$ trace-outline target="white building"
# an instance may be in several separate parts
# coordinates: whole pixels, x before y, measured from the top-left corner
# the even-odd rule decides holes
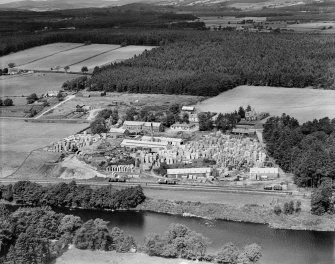
[[[250,179],[254,180],[269,179],[273,179],[278,178],[279,174],[279,169],[277,168],[271,167],[265,168],[253,167],[255,168],[250,168]]]
[[[196,112],[195,111],[195,107],[193,106],[182,106],[182,111],[192,113]]]
[[[165,142],[173,146],[179,146],[183,144],[183,139],[179,138],[163,137],[157,137],[143,136],[142,139],[142,141],[160,142]]]
[[[59,92],[60,91],[54,90],[52,91],[48,91],[45,93],[45,97],[57,97],[57,96]]]

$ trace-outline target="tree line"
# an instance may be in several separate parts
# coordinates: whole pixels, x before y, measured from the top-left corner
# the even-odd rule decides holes
[[[125,209],[134,208],[145,200],[145,196],[141,187],[140,186],[127,188],[120,190],[115,190],[111,185],[93,189],[89,186],[85,185],[77,185],[74,180],[68,184],[66,183],[61,183],[44,187],[36,183],[28,181],[20,181],[12,185],[0,185],[0,199],[3,199],[7,201],[13,201],[20,205],[39,206],[64,207],[75,207],[101,209]]]
[[[233,243],[225,244],[217,254],[207,254],[208,239],[184,226],[180,224],[171,224],[167,231],[163,235],[153,234],[148,234],[145,238],[143,246],[137,245],[133,237],[127,234],[117,227],[109,229],[106,222],[101,219],[89,220],[84,223],[78,216],[55,213],[50,207],[20,208],[11,213],[4,205],[0,205],[0,264],[24,264],[28,263],[43,264],[49,263],[58,257],[67,250],[70,244],[73,244],[76,248],[86,250],[114,251],[121,253],[128,252],[132,250],[142,251],[151,256],[157,256],[169,258],[174,258],[179,257],[187,259],[196,259],[205,260],[217,263],[223,263],[232,264],[241,263],[250,264],[255,263],[261,258],[261,248],[256,244],[247,245],[243,248],[238,248]]]
[[[139,93],[156,93],[202,95],[213,96],[242,84],[293,87],[303,87],[310,86],[326,88],[334,88],[334,73],[331,69],[335,58],[333,45],[334,35],[317,35],[282,33],[278,34],[262,34],[231,32],[216,32],[191,30],[165,29],[147,29],[139,30],[131,29],[100,29],[78,30],[69,32],[63,31],[47,32],[39,34],[17,34],[1,37],[0,50],[1,55],[40,45],[58,42],[96,43],[138,45],[153,45],[159,47],[123,62],[109,65],[95,70],[89,86],[91,90],[98,90]]]
[[[134,238],[116,227],[109,230],[106,222],[101,219],[90,220],[84,223],[81,218],[73,215],[66,215],[52,211],[50,207],[20,208],[11,213],[4,205],[0,205],[0,264],[23,264],[27,263],[44,264],[49,263],[65,252],[68,248],[69,244],[74,244],[76,248],[83,249],[124,252],[129,252],[132,248],[136,246]]]
[[[266,146],[270,156],[274,158],[280,167],[285,171],[294,173],[294,181],[300,187],[318,187],[323,180],[330,179],[332,182],[335,178],[335,119],[331,120],[327,117],[316,120],[306,122],[301,125],[296,119],[288,115],[284,114],[280,117],[272,117],[268,119],[264,126],[263,136],[266,142]]]

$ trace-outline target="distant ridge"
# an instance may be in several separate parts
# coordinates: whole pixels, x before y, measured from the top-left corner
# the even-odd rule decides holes
[[[120,6],[135,3],[148,3],[158,5],[168,5],[178,7],[190,7],[194,6],[199,7],[211,7],[220,6],[233,7],[242,10],[258,10],[264,8],[277,8],[308,4],[327,2],[333,0],[35,0],[17,0],[17,1],[8,3],[0,4],[0,9],[4,10],[13,9],[20,10],[43,11],[71,9],[97,7]]]

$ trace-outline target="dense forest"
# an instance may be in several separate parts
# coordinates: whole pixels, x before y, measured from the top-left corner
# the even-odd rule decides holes
[[[261,248],[256,244],[247,245],[243,248],[239,248],[231,243],[224,245],[222,249],[216,254],[207,254],[207,249],[208,239],[184,226],[179,224],[171,224],[167,231],[162,235],[150,234],[146,236],[143,247],[137,245],[133,237],[127,234],[117,227],[109,229],[106,222],[101,219],[89,220],[83,224],[82,218],[72,215],[65,215],[61,213],[55,213],[50,207],[20,208],[11,213],[4,205],[0,204],[0,264],[41,264],[54,263],[53,261],[69,249],[69,245],[73,244],[76,248],[84,250],[115,251],[119,253],[127,252],[134,250],[142,251],[150,255],[172,258],[180,257],[188,259],[205,259],[217,263],[225,263],[229,264],[240,263],[250,264],[255,263],[261,258]]]
[[[293,172],[295,176],[294,180],[297,185],[301,187],[318,187],[323,181],[328,180],[333,181],[335,178],[335,119],[331,120],[328,117],[307,122],[300,125],[296,119],[284,114],[280,117],[272,117],[268,119],[264,127],[263,135],[266,142],[267,149],[270,155],[275,159],[279,166],[287,172]]]
[[[332,69],[335,59],[334,36],[278,34],[261,34],[229,32],[185,31],[184,36],[172,41],[162,41],[160,47],[129,60],[102,68],[92,76],[91,90],[98,90],[143,93],[187,94],[194,95],[213,96],[241,84],[293,87],[305,87],[310,86],[326,88],[334,88],[335,73]]]
[[[88,8],[64,10],[60,10],[41,12],[17,10],[9,11],[0,11],[0,34],[8,34],[18,32],[35,32],[39,33],[45,31],[74,28],[79,29],[108,28],[157,28],[161,28],[180,27],[177,22],[192,21],[197,18],[191,14],[179,14],[166,11],[156,10],[145,5],[138,8],[129,6],[125,6],[106,8]],[[191,24],[187,26],[196,27],[204,27],[203,23]]]
[[[109,186],[105,186],[95,189],[93,189],[86,185],[77,185],[73,180],[70,184],[61,183],[44,187],[36,183],[28,181],[20,181],[12,185],[0,185],[0,199],[3,199],[7,201],[14,201],[16,204],[34,206],[70,207],[105,209],[125,209],[134,208],[145,200],[145,196],[141,187],[133,187],[117,190]]]

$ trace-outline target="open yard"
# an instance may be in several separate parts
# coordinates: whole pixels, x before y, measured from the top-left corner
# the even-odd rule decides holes
[[[199,111],[206,111],[227,113],[238,110],[239,106],[244,106],[251,105],[257,112],[268,112],[272,115],[281,115],[283,112],[297,118],[301,123],[316,118],[321,118],[327,116],[332,119],[335,118],[335,91],[333,90],[304,89],[292,88],[244,86],[240,86],[209,99],[201,102],[196,105],[196,106]]]
[[[71,124],[41,123],[35,123],[25,122],[22,120],[18,120],[0,119],[0,148],[1,152],[0,159],[0,171],[1,169],[0,177],[4,177],[7,176],[15,171],[28,155],[31,151],[45,146],[53,142],[75,133],[87,127],[87,124]]]
[[[8,67],[9,62],[10,63],[15,63],[15,65],[19,66],[44,58],[48,56],[54,55],[60,52],[76,48],[77,47],[83,46],[83,44],[81,43],[52,43],[54,44],[50,44],[32,48],[21,51],[14,53],[1,57],[0,58],[0,68],[3,68]]]
[[[76,105],[80,104],[84,104],[92,107],[95,109],[101,109],[109,107],[117,107],[120,116],[124,114],[129,107],[133,106],[139,109],[145,106],[149,106],[151,110],[159,111],[163,111],[168,109],[171,104],[177,103],[181,105],[193,105],[200,101],[205,99],[205,97],[199,96],[175,95],[151,94],[141,94],[119,93],[115,92],[109,93],[105,96],[101,97],[99,93],[95,93],[83,92],[84,97],[77,96],[73,99],[65,103],[61,106],[56,109],[51,113],[45,116],[45,118],[52,118],[52,116],[62,116],[66,115],[75,110]],[[99,111],[95,111],[96,113]],[[92,96],[97,95],[99,96]]]

